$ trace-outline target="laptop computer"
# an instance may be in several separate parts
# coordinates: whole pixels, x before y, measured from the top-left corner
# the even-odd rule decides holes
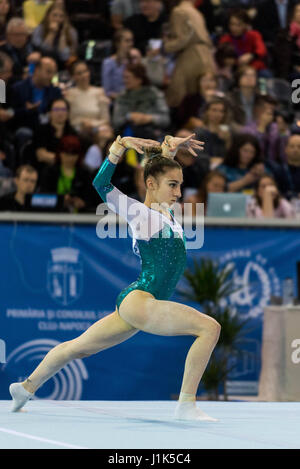
[[[33,212],[63,212],[64,196],[62,195],[53,194],[39,193],[33,194],[27,194],[25,197],[25,204],[26,210]]]
[[[247,195],[239,193],[209,193],[208,196],[206,216],[211,217],[231,217],[229,218],[238,217],[246,217]]]

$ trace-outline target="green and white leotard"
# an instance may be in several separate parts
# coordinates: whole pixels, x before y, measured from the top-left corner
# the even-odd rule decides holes
[[[169,209],[172,219],[138,201],[127,196],[111,184],[111,178],[114,172],[116,165],[106,158],[100,168],[93,182],[95,188],[108,207],[127,220],[132,233],[133,245],[133,252],[140,257],[142,270],[137,280],[121,291],[117,298],[116,303],[118,311],[121,303],[128,293],[134,290],[141,290],[151,293],[156,299],[163,300],[169,299],[186,266],[186,239],[181,226],[174,218],[173,211]]]

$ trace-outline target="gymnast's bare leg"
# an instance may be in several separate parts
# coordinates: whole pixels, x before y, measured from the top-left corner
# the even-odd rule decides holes
[[[120,306],[119,311],[122,318],[136,328],[143,331],[154,334],[167,336],[186,335],[194,335],[196,338],[187,355],[179,400],[175,413],[175,417],[179,419],[198,420],[209,420],[216,421],[216,419],[210,417],[196,407],[196,393],[202,376],[205,370],[213,350],[219,338],[221,327],[217,321],[210,317],[201,313],[195,309],[186,305],[170,301],[157,300],[149,293],[136,290],[129,293],[125,298]]]
[[[116,311],[95,323],[81,335],[73,340],[62,343],[58,345],[48,352],[42,361],[29,377],[23,383],[13,383],[10,387],[10,392],[13,398],[13,406],[12,411],[16,411],[20,410],[39,388],[69,362],[75,359],[87,357],[118,344],[128,339],[139,331],[122,319]]]

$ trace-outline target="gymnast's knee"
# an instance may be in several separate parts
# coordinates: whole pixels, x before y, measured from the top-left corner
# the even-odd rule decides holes
[[[92,355],[97,352],[94,351],[90,348],[77,343],[76,339],[63,343],[66,345],[67,353],[69,354],[69,358],[73,360],[74,359],[79,359],[86,358]]]

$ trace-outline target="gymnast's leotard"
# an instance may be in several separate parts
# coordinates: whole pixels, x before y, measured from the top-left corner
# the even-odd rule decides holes
[[[118,311],[121,303],[128,293],[134,290],[141,290],[151,293],[156,299],[167,300],[171,295],[186,266],[186,239],[181,226],[174,218],[173,211],[169,209],[172,219],[138,201],[127,196],[121,192],[110,182],[116,166],[106,157],[93,182],[95,188],[108,207],[126,219],[132,232],[133,246],[133,252],[140,257],[142,270],[137,280],[121,291],[117,298],[116,303]]]

